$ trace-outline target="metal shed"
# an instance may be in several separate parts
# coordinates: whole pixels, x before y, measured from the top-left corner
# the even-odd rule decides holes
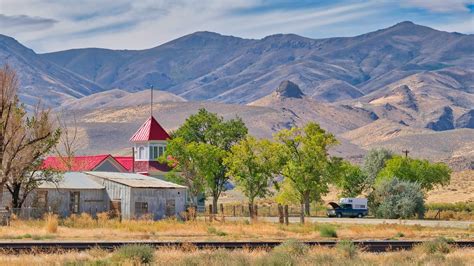
[[[145,215],[149,215],[156,220],[168,217],[174,217],[185,211],[186,205],[186,187],[145,175],[129,173],[95,172],[85,172],[105,188],[111,210],[115,210],[121,213],[123,219],[139,218]]]
[[[94,216],[98,213],[108,211],[108,202],[106,199],[106,191],[104,186],[94,181],[86,174],[79,172],[67,172],[63,174],[63,179],[58,183],[43,183],[29,195],[24,205],[27,208],[33,208],[38,210],[51,211],[58,214],[63,217],[73,214],[88,213]]]

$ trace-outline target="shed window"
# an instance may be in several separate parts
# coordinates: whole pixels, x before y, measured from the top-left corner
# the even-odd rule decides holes
[[[47,203],[48,191],[38,191],[37,196],[37,203],[39,208],[45,208],[47,207]]]
[[[146,202],[135,202],[135,213],[137,218],[138,218],[148,213],[148,203]]]

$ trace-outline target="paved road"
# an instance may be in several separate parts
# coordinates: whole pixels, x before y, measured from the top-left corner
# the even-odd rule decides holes
[[[305,217],[305,221],[310,222],[335,223],[358,224],[392,224],[413,225],[417,225],[433,227],[449,227],[467,229],[471,226],[474,227],[474,221],[454,221],[432,220],[409,220],[387,219],[361,218],[336,218],[314,217]],[[259,220],[270,222],[278,222],[278,217],[258,217]],[[241,220],[248,219],[247,217],[227,217],[224,219],[231,221],[237,221]],[[299,223],[299,217],[290,217],[289,220],[290,223]]]

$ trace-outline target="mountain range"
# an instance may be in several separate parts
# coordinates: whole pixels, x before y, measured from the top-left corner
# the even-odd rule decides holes
[[[313,39],[291,34],[278,34],[259,39],[246,39],[209,32],[196,32],[147,50],[115,50],[92,48],[76,49],[43,54],[37,54],[9,36],[0,35],[0,64],[8,63],[17,70],[21,86],[20,99],[29,107],[39,100],[57,110],[71,110],[80,115],[79,122],[87,139],[83,152],[106,148],[105,141],[99,141],[101,134],[110,135],[106,129],[132,127],[142,115],[136,112],[145,110],[149,103],[149,86],[157,89],[155,96],[156,110],[166,126],[172,130],[188,115],[200,107],[206,107],[227,116],[237,114],[249,123],[251,132],[259,136],[268,137],[276,130],[315,121],[337,134],[341,141],[341,154],[347,153],[358,157],[368,148],[382,145],[399,151],[403,147],[413,149],[413,154],[439,160],[454,161],[467,167],[473,167],[474,129],[474,35],[444,32],[409,22],[401,22],[391,27],[353,37]],[[437,145],[437,141],[445,141],[452,137],[453,144]]]

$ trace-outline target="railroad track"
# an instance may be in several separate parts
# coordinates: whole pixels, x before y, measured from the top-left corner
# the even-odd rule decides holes
[[[83,241],[79,242],[67,241],[44,242],[40,241],[33,242],[14,241],[10,242],[0,242],[0,250],[15,252],[25,252],[29,251],[44,252],[52,252],[60,250],[85,250],[93,248],[98,248],[112,250],[121,246],[134,244],[147,245],[157,248],[162,247],[179,247],[187,245],[191,245],[199,249],[240,249],[245,248],[254,249],[258,248],[265,249],[271,249],[281,244],[281,241],[251,242],[244,241],[240,242],[174,242],[150,241]],[[382,252],[400,250],[408,250],[420,244],[424,241],[408,241],[388,240],[378,241],[372,240],[370,241],[361,240],[352,242],[367,252]],[[310,246],[318,246],[333,247],[339,242],[335,241],[307,241],[302,242]],[[452,245],[462,248],[474,248],[474,241],[453,241]]]

